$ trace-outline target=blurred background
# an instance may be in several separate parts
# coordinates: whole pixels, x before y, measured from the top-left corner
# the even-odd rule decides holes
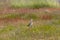
[[[0,40],[60,40],[60,0],[0,0]],[[26,25],[29,25],[30,19],[33,19],[32,23],[33,23],[32,27]]]
[[[59,8],[60,6],[60,0],[0,0],[0,7],[7,7],[7,6],[15,8],[17,7],[17,8],[21,7],[25,7],[34,8],[44,7],[48,7],[52,8],[50,7],[55,8]]]

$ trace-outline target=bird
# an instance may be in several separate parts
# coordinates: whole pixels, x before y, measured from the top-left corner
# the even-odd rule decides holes
[[[33,23],[33,19],[30,19],[30,21],[27,26],[32,27]]]

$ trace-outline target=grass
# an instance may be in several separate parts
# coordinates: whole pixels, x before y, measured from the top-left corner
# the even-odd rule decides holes
[[[15,29],[16,28],[12,25],[7,25],[7,26],[3,28],[0,30],[0,34],[5,33],[6,33]]]
[[[41,18],[39,22],[38,20],[38,24],[37,21],[34,21],[34,25],[32,27],[28,27],[27,24],[28,24],[27,21],[23,23],[22,22],[17,25],[18,26],[12,25],[12,22],[11,24],[7,23],[5,27],[0,30],[0,40],[40,40],[45,39],[43,40],[48,40],[53,39],[51,40],[57,39],[55,40],[60,40],[60,39],[57,38],[60,37],[60,20],[58,19],[54,20],[56,19],[52,20],[49,20],[49,23],[48,20],[41,20]],[[38,18],[39,19],[38,17],[40,16],[38,16],[34,13],[32,14],[23,14],[25,15],[21,14],[19,14],[15,15],[17,14],[13,15],[15,14],[10,14],[6,16],[2,17],[3,18],[13,18],[20,17],[27,18],[27,19],[31,17],[31,18],[35,19]],[[57,16],[58,16],[58,15],[57,14]]]
[[[17,14],[12,13],[12,14],[1,15],[0,18],[20,18],[25,19],[29,19],[33,18],[34,19],[38,19],[40,17],[36,15],[36,12],[35,14],[33,13],[29,14],[31,13],[27,14],[29,13],[15,13]]]
[[[55,14],[53,13],[55,12],[51,13],[40,12],[42,13],[37,12],[39,13],[35,12],[36,13],[33,12],[31,13],[12,13],[4,14],[0,16],[0,20],[1,19],[9,18],[7,19],[11,18],[10,19],[14,18],[18,18],[21,19],[19,18],[26,19],[31,19],[31,18],[35,20],[42,20],[40,19],[44,20],[42,19],[46,20],[57,19],[60,19],[60,18],[59,18],[60,14]],[[45,16],[46,16],[46,17],[45,18]]]
[[[6,26],[7,27],[2,28],[2,30],[0,30],[0,40],[51,40],[52,38],[52,40],[56,39],[56,40],[60,40],[60,39],[58,39],[58,36],[60,38],[60,20],[58,19],[54,20],[56,19],[52,20],[49,20],[49,23],[48,20],[42,20],[38,21],[38,24],[37,21],[34,21],[34,25],[32,27],[28,27],[27,24],[28,24],[27,21],[23,23],[22,22],[20,23],[16,26],[8,23]],[[20,15],[25,17],[26,16],[29,18],[26,14],[25,16],[22,14]],[[29,15],[31,15],[30,13]],[[12,18],[14,18],[13,16]],[[7,15],[7,17],[8,17],[8,16]],[[19,17],[19,16],[18,15],[18,17]]]
[[[60,40],[60,17],[59,19],[60,15],[60,14],[56,14],[52,13],[40,12],[42,13],[28,13],[30,14],[26,13],[15,13],[17,14],[11,13],[12,14],[8,13],[10,14],[1,15],[0,18],[4,18],[2,19],[7,18],[20,18],[27,19],[28,20],[28,21],[23,20],[25,21],[23,22],[20,21],[20,23],[15,23],[18,25],[16,25],[11,22],[12,23],[7,23],[7,24],[3,26],[5,27],[1,29],[0,27],[1,31],[0,29],[0,40]],[[52,19],[50,20],[46,19],[48,20],[43,20],[39,17],[45,15],[47,15],[45,14],[53,16],[52,17]],[[34,19],[34,23],[32,27],[28,27],[27,25],[28,23],[27,22],[29,21],[28,19],[30,19],[33,18]],[[39,20],[38,21],[38,19],[39,19]],[[17,22],[18,22],[18,21],[17,20]],[[4,23],[5,23],[5,22],[4,21]]]
[[[60,6],[58,2],[54,0],[47,0],[49,1],[45,0],[37,0],[39,1],[35,0],[11,0],[11,7],[14,8],[60,8]]]
[[[60,40],[60,39],[58,39],[58,36],[60,36],[60,32],[58,31],[60,31],[60,27],[59,27],[52,25],[48,24],[50,25],[45,24],[44,26],[44,24],[42,25],[39,24],[35,25],[35,24],[31,27],[25,26],[28,24],[26,23],[24,24],[19,24],[18,27],[16,27],[10,24],[6,25],[8,27],[6,27],[1,30],[0,31],[0,40],[38,40],[42,39],[47,40],[49,39],[50,40],[50,36],[51,37],[53,37],[51,39],[54,40],[52,39],[57,39]],[[37,27],[37,25],[38,25],[38,26]]]

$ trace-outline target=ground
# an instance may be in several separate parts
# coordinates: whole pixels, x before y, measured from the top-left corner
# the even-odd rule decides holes
[[[60,9],[55,9],[55,8],[39,8],[39,9],[19,8],[19,9],[12,9],[12,8],[3,8],[3,9],[0,9],[0,40],[60,40]],[[29,23],[29,20],[31,20],[29,18],[33,18],[34,19],[34,23],[32,27],[28,27],[27,24]],[[13,15],[15,15],[14,17]],[[21,13],[23,13],[21,14]],[[16,14],[16,15],[15,15]],[[33,14],[33,15],[32,14]],[[29,16],[30,15],[30,16]],[[32,15],[32,16],[31,15]]]

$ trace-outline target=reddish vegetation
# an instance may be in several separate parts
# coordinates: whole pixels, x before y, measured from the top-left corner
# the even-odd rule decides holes
[[[52,8],[41,8],[37,9],[25,8],[16,8],[18,9],[10,8],[4,8],[0,10],[0,14],[3,13],[26,13],[37,12],[48,10],[50,11],[59,10],[60,10],[60,9]]]
[[[47,14],[43,15],[42,14],[41,19],[46,20],[51,20],[52,18],[52,16],[50,15],[45,15]]]
[[[51,12],[51,11],[60,10],[60,9],[52,8],[42,8],[36,9],[24,8],[15,9],[9,8],[2,8],[4,9],[0,9],[0,16],[1,14],[5,15],[3,14],[14,13],[28,13],[37,12],[41,12],[42,11],[43,12],[47,10]],[[6,22],[6,24],[9,23],[14,24],[16,27],[19,23],[23,23],[27,22],[28,24],[28,20],[23,19],[19,18],[1,18],[0,21],[0,27],[1,29],[1,25],[5,25]],[[41,19],[46,20],[51,20],[53,18],[49,15],[45,15],[47,14],[43,15],[42,14]]]
[[[19,21],[19,20],[21,21],[26,20],[24,21],[29,21],[24,19],[18,18],[1,18],[0,21]]]
[[[13,13],[27,13],[38,12],[47,10],[52,11],[56,10],[60,10],[60,9],[52,8],[42,8],[36,9],[24,8],[16,8],[18,9],[10,8],[2,8],[4,9],[0,9],[0,14]],[[49,19],[50,21],[51,17],[50,15],[44,15],[42,16],[41,17],[41,18],[47,20],[45,19]],[[9,20],[17,20],[19,18],[16,19],[6,19]],[[6,20],[4,19],[0,19],[0,21],[2,20]],[[19,20],[20,20],[21,19],[19,19]]]

